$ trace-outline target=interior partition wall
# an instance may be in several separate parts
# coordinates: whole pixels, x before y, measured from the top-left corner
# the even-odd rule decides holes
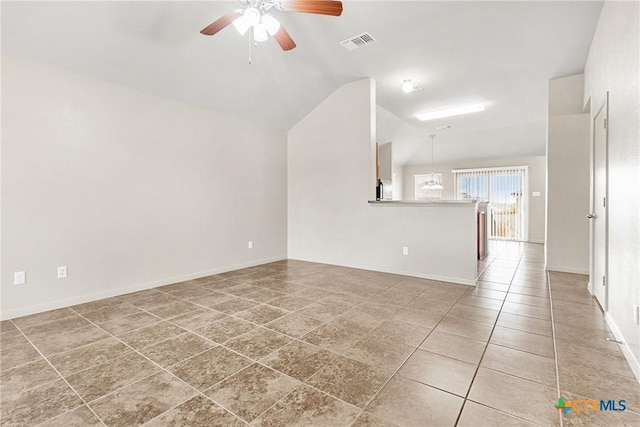
[[[528,189],[528,166],[514,166],[510,167],[464,169],[453,170],[456,200],[472,199],[489,202],[488,230],[490,239],[501,240],[526,241],[528,232],[528,201],[527,197]]]

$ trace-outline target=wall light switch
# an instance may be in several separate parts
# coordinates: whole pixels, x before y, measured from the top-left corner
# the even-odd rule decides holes
[[[248,249],[252,249],[253,247],[253,243],[252,241],[248,241]]]
[[[14,285],[20,285],[25,283],[26,281],[26,273],[25,271],[21,271],[19,272],[15,272],[14,275]]]
[[[66,278],[67,276],[67,266],[59,266],[57,269],[57,278],[59,279]]]
[[[408,255],[408,247],[403,247],[402,250],[403,255]]]
[[[533,193],[532,191],[532,196],[535,197],[540,197],[541,195],[541,193],[536,191],[534,191]]]

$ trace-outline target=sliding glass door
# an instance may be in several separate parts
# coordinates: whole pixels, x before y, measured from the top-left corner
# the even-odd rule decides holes
[[[493,239],[525,241],[527,237],[527,186],[528,170],[527,166],[517,167],[492,168],[457,170],[452,171],[454,175],[456,194],[456,199],[473,199],[489,202],[488,222],[489,238]]]

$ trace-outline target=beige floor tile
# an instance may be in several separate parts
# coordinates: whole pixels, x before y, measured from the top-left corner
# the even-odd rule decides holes
[[[435,329],[435,331],[448,333],[456,335],[463,336],[479,341],[483,341],[485,342],[488,340],[493,326],[464,319],[454,316],[445,316]]]
[[[243,298],[235,298],[219,304],[212,305],[211,308],[217,311],[222,312],[226,314],[235,314],[251,308],[259,304],[255,301],[248,300]]]
[[[459,420],[456,427],[477,427],[481,425],[484,427],[535,427],[536,424],[520,419],[494,409],[479,404],[472,401],[466,401]]]
[[[300,385],[298,381],[271,369],[258,364],[254,364],[219,383],[205,392],[205,394],[248,422],[252,421],[287,394]]]
[[[515,293],[520,294],[540,297],[544,298],[548,298],[549,296],[546,286],[542,287],[532,287],[513,284],[509,289],[509,293]]]
[[[109,361],[101,365],[95,366],[83,371],[67,376],[66,379],[70,384],[87,403],[118,389],[157,372],[159,368],[141,356],[135,353],[132,353]]]
[[[375,394],[382,386],[389,376],[384,374],[380,371],[358,361],[343,357],[338,357],[326,365],[308,380],[307,383],[331,395],[351,404],[362,408]]]
[[[323,324],[321,321],[293,313],[292,313],[264,325],[265,327],[290,336],[298,338],[310,332]]]
[[[402,367],[398,372],[398,375],[460,396],[465,397],[471,383],[476,370],[477,365],[464,362],[444,356],[428,352],[421,350],[417,350]]]
[[[81,329],[50,335],[44,338],[34,341],[34,345],[46,356],[48,356],[59,353],[104,339],[110,336],[100,328],[93,326],[89,326]]]
[[[168,369],[184,381],[201,391],[210,387],[251,364],[250,360],[238,354],[219,346],[184,361]]]
[[[230,340],[225,345],[229,348],[234,350],[252,359],[257,360],[262,358],[274,351],[290,342],[291,338],[265,328],[255,328],[244,334]]]
[[[0,370],[3,371],[28,363],[41,359],[40,355],[34,347],[28,343],[20,344],[6,348],[0,348]]]
[[[49,357],[50,361],[53,365],[64,377],[74,373],[108,362],[125,355],[129,354],[133,351],[115,338],[108,338],[78,347]]]
[[[281,309],[293,311],[309,305],[315,302],[314,300],[293,295],[286,295],[286,296],[270,301],[269,304],[270,305]]]
[[[193,297],[189,297],[188,301],[192,302],[197,305],[205,307],[210,308],[219,304],[227,302],[236,298],[232,295],[219,292],[215,292],[211,291],[204,295],[198,295]]]
[[[449,310],[448,315],[474,321],[480,323],[484,323],[493,326],[499,314],[499,311],[461,304],[462,303],[458,303]]]
[[[422,350],[442,355],[476,365],[479,363],[485,348],[486,342],[476,341],[470,338],[438,331],[433,331],[422,344],[419,348]]]
[[[260,290],[250,293],[244,296],[245,298],[262,303],[267,303],[273,300],[278,299],[287,295],[286,293],[277,291],[272,289],[261,288]],[[259,282],[256,282],[257,285]]]
[[[386,421],[367,412],[363,412],[357,419],[355,423],[350,427],[399,427],[399,426],[388,421]]]
[[[60,378],[59,376],[46,360],[42,359],[36,361],[21,365],[17,367],[3,371],[0,375],[0,391],[3,400],[8,396],[20,393],[25,391],[54,381]]]
[[[217,345],[194,334],[188,332],[158,343],[140,350],[141,353],[160,365],[166,368],[211,348]]]
[[[87,406],[83,405],[47,421],[39,425],[41,427],[80,427],[103,426],[103,425]]]
[[[508,292],[509,290],[509,285],[507,284],[498,283],[485,281],[478,281],[476,285],[478,289],[483,289],[494,290],[504,292]]]
[[[511,302],[539,307],[548,309],[550,306],[550,299],[546,298],[535,296],[526,295],[514,293],[510,293],[507,297],[506,301]]]
[[[107,425],[122,426],[129,426],[141,424],[152,419],[180,403],[193,397],[196,393],[193,389],[165,372],[160,372],[104,397],[92,403],[91,406],[94,410]]]
[[[210,400],[200,395],[185,402],[153,419],[144,425],[147,427],[181,427],[185,426],[204,427],[225,426],[236,427],[245,426],[246,424],[236,417]]]
[[[496,326],[492,335],[490,343],[547,357],[554,358],[553,338],[512,329]]]
[[[581,343],[569,343],[561,341],[557,343],[558,364],[564,367],[570,366],[574,362],[595,369],[630,378],[634,378],[634,375],[622,352],[618,349],[607,349],[594,346],[589,346],[589,341],[584,341]]]
[[[306,306],[296,311],[296,313],[302,315],[324,322],[328,322],[332,320],[337,316],[345,312],[349,307],[346,305],[338,305],[326,304],[318,302]]]
[[[342,322],[330,322],[310,332],[302,337],[304,341],[335,352],[340,353],[344,351],[367,333],[370,330],[356,323]]]
[[[60,309],[44,312],[22,317],[11,319],[14,325],[21,329],[52,321],[59,320],[69,317],[74,317],[78,315],[68,308],[62,308]]]
[[[11,320],[2,320],[4,321],[0,321],[0,334],[7,332],[13,332],[18,330]]]
[[[351,425],[361,410],[356,407],[352,406],[304,385],[302,385],[277,403],[252,423],[255,427],[277,426],[300,427],[314,426],[319,427],[335,427]]]
[[[118,338],[135,349],[140,349],[157,343],[177,336],[185,332],[185,330],[168,322],[163,321],[163,322],[158,323],[135,330],[118,336]]]
[[[555,387],[548,387],[538,383],[518,378],[481,367],[478,371],[471,388],[468,398],[473,401],[540,425],[549,426],[556,426],[560,424],[559,415],[555,410],[551,410],[557,402],[557,392]]]
[[[130,315],[143,312],[138,308],[128,304],[123,304],[106,307],[95,311],[93,311],[83,314],[83,316],[90,321],[98,324],[106,322],[116,318]]]
[[[392,320],[401,322],[408,323],[426,328],[432,328],[441,320],[444,313],[438,311],[414,309],[405,307],[399,310],[392,318]]]
[[[236,315],[241,318],[247,321],[260,325],[266,324],[289,313],[284,310],[266,305],[260,305],[253,308],[247,310]]]
[[[71,316],[63,319],[42,323],[32,326],[21,328],[22,332],[31,340],[38,340],[58,333],[69,332],[92,325],[88,321],[79,316]]]
[[[503,304],[502,300],[487,298],[479,296],[469,295],[465,295],[458,300],[458,304],[461,304],[481,308],[492,310],[500,310]]]
[[[154,315],[141,311],[140,312],[125,316],[117,317],[102,323],[100,323],[100,327],[112,334],[117,335],[121,335],[127,332],[157,323],[158,323],[162,320]]]
[[[556,386],[556,378],[555,363],[554,359],[533,354],[505,347],[489,344],[482,360],[481,366],[515,376],[543,384],[552,387]]]
[[[366,411],[386,421],[403,426],[454,426],[463,402],[462,398],[414,381],[400,377],[394,376],[366,408]]]
[[[380,340],[389,341],[404,344],[413,347],[417,347],[431,331],[432,329],[396,320],[391,319],[384,322],[367,334],[367,338],[374,338]]]
[[[71,309],[80,314],[84,314],[90,312],[102,309],[119,305],[127,304],[118,297],[111,297],[76,305],[69,307]]]
[[[186,301],[180,300],[174,300],[166,304],[151,308],[147,311],[161,318],[166,319],[171,319],[199,309],[200,307],[197,305]]]
[[[20,345],[21,346],[30,345],[28,341],[20,331],[14,330],[15,331],[10,331],[0,334],[0,349],[6,350],[14,346]]]
[[[82,404],[81,400],[77,396],[61,379],[19,394],[12,394],[2,398],[2,425],[26,426],[35,425],[61,414]]]
[[[262,363],[299,380],[304,381],[310,377],[336,357],[338,355],[309,344],[298,341],[294,341],[277,350],[260,361]]]
[[[255,328],[256,326],[246,321],[230,317],[227,317],[199,328],[194,331],[196,334],[203,336],[221,344],[235,337],[245,333]]]
[[[507,296],[507,292],[505,291],[494,290],[475,286],[477,287],[473,287],[466,292],[466,295],[479,297],[493,299],[501,301],[505,300]]]
[[[552,335],[552,330],[551,321],[544,320],[502,312],[498,318],[497,325],[504,327],[551,337]]]
[[[203,308],[196,311],[191,312],[171,319],[171,322],[187,330],[192,331],[210,324],[216,321],[228,317],[224,314],[213,310]]]
[[[390,341],[386,341],[371,337],[366,336],[363,339],[358,341],[343,353],[344,356],[359,361],[368,365],[375,369],[393,372],[402,365],[402,364],[414,350],[414,347],[408,346]]]

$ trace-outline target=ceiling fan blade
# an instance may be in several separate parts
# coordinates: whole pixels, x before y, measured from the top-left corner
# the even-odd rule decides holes
[[[237,11],[233,11],[226,14],[206,27],[199,33],[210,36],[215,34],[226,27],[239,17],[242,16],[242,13]]]
[[[333,0],[284,0],[280,3],[282,10],[287,11],[318,14],[333,16],[341,16],[343,9],[342,2]]]
[[[284,51],[293,50],[296,46],[296,44],[286,30],[281,26],[279,30],[272,36],[278,43]]]

